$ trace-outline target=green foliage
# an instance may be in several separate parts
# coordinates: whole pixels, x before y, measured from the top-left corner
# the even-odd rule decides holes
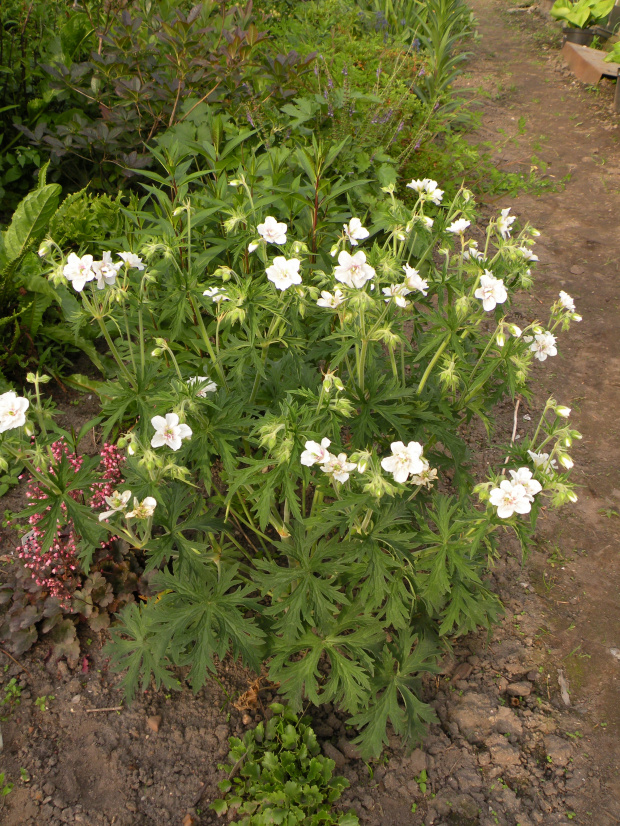
[[[299,719],[291,708],[274,702],[270,707],[273,714],[267,722],[260,722],[255,729],[247,731],[242,740],[234,737],[229,738],[231,749],[228,755],[229,764],[222,767],[229,774],[229,778],[217,784],[224,797],[213,802],[210,807],[220,816],[229,813],[235,818],[230,826],[265,826],[277,823],[338,826],[355,826],[360,822],[354,814],[335,811],[332,806],[349,784],[345,778],[333,777],[334,761],[321,755],[319,744],[307,718]]]
[[[0,701],[0,707],[4,710],[1,712],[4,716],[0,716],[0,721],[6,721],[13,710],[21,704],[21,689],[15,678],[11,678],[3,689],[3,695]]]
[[[579,0],[579,2],[572,2],[572,0],[556,0],[550,12],[555,19],[563,20],[571,26],[578,28],[585,28],[589,25],[606,19],[609,15],[615,4],[615,0]]]

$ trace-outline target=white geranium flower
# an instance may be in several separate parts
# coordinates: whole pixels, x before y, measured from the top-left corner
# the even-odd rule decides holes
[[[424,464],[424,469],[418,474],[413,474],[410,481],[414,484],[430,488],[437,478],[438,473],[437,469],[431,468],[427,460],[422,457],[422,461]]]
[[[482,300],[483,309],[486,311],[491,311],[495,309],[496,305],[505,302],[507,298],[507,293],[503,281],[493,276],[490,271],[485,269],[484,273],[480,279],[480,287],[474,292],[474,296]]]
[[[92,270],[95,276],[97,289],[101,290],[107,285],[112,286],[115,282],[118,272],[122,266],[122,262],[117,262],[113,263],[111,259],[111,251],[103,251],[102,261],[94,261],[92,264]]]
[[[93,269],[93,256],[89,254],[81,257],[72,252],[68,255],[67,263],[63,269],[63,275],[69,280],[76,291],[81,292],[87,282],[92,281],[95,277],[95,273]]]
[[[111,509],[98,515],[99,521],[104,521],[114,514],[120,511],[124,511],[131,496],[131,490],[127,490],[122,493],[114,490],[110,497],[105,496],[105,501],[110,508]]]
[[[420,277],[418,270],[417,270],[406,263],[403,267],[405,274],[405,286],[411,291],[418,290],[425,296],[427,295],[428,287],[428,281]]]
[[[343,303],[345,299],[343,292],[339,288],[335,289],[333,296],[329,291],[321,290],[321,297],[317,301],[317,305],[324,308],[335,309]]]
[[[504,480],[500,484],[499,488],[491,489],[490,496],[490,503],[497,508],[498,516],[503,519],[510,518],[514,513],[525,514],[531,511],[531,501],[523,485]]]
[[[382,468],[393,475],[395,481],[401,483],[405,483],[410,475],[422,474],[428,465],[422,457],[423,447],[420,443],[412,441],[405,446],[402,441],[391,443],[392,456],[384,457],[381,461]]]
[[[222,301],[229,301],[230,299],[226,293],[222,288],[218,287],[212,287],[207,289],[203,292],[203,296],[210,298],[214,303],[219,303]]]
[[[343,225],[344,235],[348,239],[352,246],[358,245],[358,241],[366,239],[369,235],[369,231],[362,226],[360,219],[353,217],[348,224]]]
[[[530,469],[526,467],[522,467],[517,470],[509,470],[513,485],[521,485],[524,489],[531,502],[534,500],[534,496],[542,490],[542,485],[534,478]]]
[[[553,470],[558,467],[555,458],[550,461],[548,453],[539,453],[529,450],[528,449],[528,454],[532,460],[535,467],[541,470],[547,474],[552,474]]]
[[[575,312],[575,306],[573,298],[568,294],[564,291],[560,291],[559,296],[561,308],[574,312]]]
[[[522,247],[517,248],[517,252],[521,254],[521,256],[527,260],[533,261],[537,261],[539,260],[538,256],[533,253],[529,248],[525,246],[520,246]]]
[[[193,389],[196,384],[200,385],[196,394],[197,397],[205,398],[207,393],[214,392],[217,390],[217,384],[207,377],[201,376],[202,377],[195,376],[197,377],[190,377],[187,381],[188,386]]]
[[[350,472],[357,468],[357,463],[349,462],[345,453],[341,453],[337,457],[332,454],[328,454],[328,459],[322,465],[321,470],[329,475],[338,482],[343,483],[349,480]]]
[[[468,243],[468,248],[463,251],[463,258],[467,260],[473,260],[480,261],[484,259],[484,253],[478,249],[478,242],[472,239]]]
[[[0,433],[25,425],[26,419],[26,411],[29,406],[29,400],[23,397],[19,397],[13,390],[0,395]]]
[[[273,243],[278,245],[282,245],[286,243],[287,224],[278,222],[273,216],[267,216],[264,223],[258,225],[257,230],[260,236],[268,243]]]
[[[335,267],[334,274],[336,279],[350,287],[359,289],[363,287],[367,281],[371,280],[375,275],[375,271],[370,265],[366,264],[366,254],[362,251],[358,251],[353,256],[344,250],[339,253],[338,259],[339,265]]]
[[[517,217],[513,216],[509,216],[510,208],[501,209],[501,214],[497,221],[497,228],[503,238],[505,239],[509,237],[511,233],[511,227]]]
[[[279,290],[284,291],[294,284],[300,284],[302,280],[299,274],[300,261],[297,258],[287,259],[282,256],[278,256],[273,260],[273,264],[265,270],[268,278],[275,286]]]
[[[382,288],[383,295],[388,296],[384,299],[387,304],[393,299],[396,305],[403,308],[407,307],[411,303],[406,300],[405,296],[409,294],[412,290],[407,289],[406,284],[393,284],[388,287]]]
[[[119,257],[123,260],[127,267],[136,269],[140,270],[144,270],[145,266],[141,258],[137,255],[131,252],[123,252],[119,253]]]
[[[447,228],[447,232],[455,234],[462,235],[469,226],[470,226],[471,222],[466,219],[462,218],[452,222]]]
[[[180,448],[184,439],[189,439],[192,435],[192,430],[187,424],[179,424],[179,416],[175,413],[169,413],[164,417],[160,416],[156,416],[151,419],[151,423],[155,429],[155,433],[151,440],[151,446],[155,448],[165,445],[176,451]]]
[[[140,503],[136,497],[134,497],[134,509],[126,514],[126,518],[146,519],[152,516],[156,507],[157,503],[156,499],[152,497],[147,497]]]
[[[320,444],[310,440],[305,442],[305,449],[302,453],[300,459],[301,464],[309,467],[315,464],[323,464],[329,460],[331,455],[327,449],[331,443],[328,438],[323,438]]]
[[[529,349],[534,353],[534,357],[541,361],[546,360],[548,356],[553,356],[557,355],[557,349],[555,345],[556,341],[556,337],[550,332],[546,331],[535,335]]]
[[[438,187],[437,182],[431,179],[426,178],[422,179],[412,180],[409,184],[405,185],[418,193],[425,201],[429,201],[437,205],[441,204],[444,192]]]

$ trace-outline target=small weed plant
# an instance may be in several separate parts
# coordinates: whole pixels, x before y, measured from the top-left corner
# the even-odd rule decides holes
[[[273,714],[266,722],[260,722],[255,729],[246,732],[243,738],[230,737],[229,764],[221,766],[230,776],[217,785],[225,797],[214,801],[211,807],[218,815],[233,814],[232,826],[260,826],[270,823],[340,826],[356,826],[360,822],[354,814],[333,811],[333,804],[350,784],[344,777],[333,777],[334,761],[321,755],[317,738],[307,718],[300,718],[288,707],[274,702],[270,707]]]
[[[306,702],[335,704],[348,712],[364,757],[380,754],[390,725],[407,739],[417,739],[435,714],[419,697],[420,677],[435,670],[444,640],[492,623],[502,608],[484,578],[500,535],[511,527],[525,544],[543,502],[560,505],[576,498],[566,475],[573,463],[567,450],[578,434],[568,424],[569,409],[550,399],[533,434],[502,450],[509,460],[477,485],[465,428],[474,417],[491,429],[493,408],[505,396],[528,395],[528,373],[557,354],[556,334],[578,318],[572,298],[562,292],[544,320],[517,327],[509,316],[514,292],[531,286],[535,230],[526,225],[519,233],[507,208],[484,227],[477,227],[474,197],[463,188],[449,201],[435,180],[361,182],[335,172],[335,160],[347,142],[326,146],[317,141],[291,152],[272,147],[235,162],[236,137],[215,144],[204,141],[199,155],[187,156],[172,147],[157,154],[162,172],[148,171],[147,195],[124,209],[126,232],[113,243],[65,249],[49,236],[38,252],[51,284],[69,286],[80,303],[68,322],[74,334],[96,324],[105,379],[74,378],[100,396],[102,436],[126,455],[97,509],[89,492],[102,483],[96,457],[73,458],[57,446],[59,429],[40,394],[41,377],[32,374],[34,393],[0,395],[1,450],[5,462],[21,462],[37,489],[25,514],[36,521],[38,557],[47,564],[61,530],[76,533],[70,552],[86,575],[103,543],[122,542],[138,559],[151,588],[142,603],[125,606],[111,631],[110,655],[130,699],[140,684],[180,688],[177,667],[196,691],[228,655],[258,670],[263,662],[295,712]],[[191,171],[201,156],[206,168]]]

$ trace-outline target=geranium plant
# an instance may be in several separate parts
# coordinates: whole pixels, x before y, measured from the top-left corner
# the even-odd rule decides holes
[[[484,580],[499,532],[511,526],[525,543],[542,502],[563,503],[575,497],[566,476],[569,443],[579,435],[567,425],[566,409],[550,401],[535,435],[510,447],[508,462],[475,487],[466,423],[477,417],[490,429],[494,405],[505,396],[528,395],[527,372],[556,353],[556,330],[578,319],[570,296],[560,296],[544,325],[534,320],[521,330],[510,320],[510,304],[516,291],[530,286],[535,230],[527,226],[517,235],[507,209],[472,238],[476,217],[472,195],[464,189],[449,203],[435,180],[413,180],[406,187],[386,186],[368,214],[342,208],[346,192],[354,203],[356,183],[329,176],[338,149],[315,144],[290,156],[273,149],[232,170],[224,161],[201,173],[189,173],[189,160],[167,155],[168,177],[150,173],[149,198],[128,214],[127,234],[115,251],[62,250],[47,242],[50,279],[72,283],[86,319],[96,322],[113,366],[106,381],[89,383],[101,398],[104,435],[127,453],[121,479],[95,519],[80,512],[82,566],[105,534],[120,537],[142,556],[158,595],[122,610],[109,650],[129,697],[140,683],[179,686],[173,666],[186,667],[185,678],[196,691],[228,654],[255,668],[268,660],[270,677],[296,710],[305,702],[333,702],[350,713],[364,755],[380,753],[389,723],[406,738],[416,738],[435,714],[418,696],[419,676],[435,669],[442,640],[492,622],[502,608]],[[35,448],[19,437],[27,416],[11,395],[3,448],[42,476],[57,520],[75,503],[35,457],[46,437],[40,434]]]

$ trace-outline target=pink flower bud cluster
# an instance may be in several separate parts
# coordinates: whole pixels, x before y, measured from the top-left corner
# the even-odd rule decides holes
[[[36,480],[31,479],[27,487],[26,496],[32,503],[41,501],[41,512],[29,516],[29,522],[32,532],[26,543],[17,549],[17,555],[37,585],[59,600],[63,608],[69,607],[72,594],[79,585],[80,567],[77,547],[79,539],[72,522],[69,518],[64,525],[58,525],[52,544],[46,552],[42,551],[45,533],[38,525],[49,507],[43,504],[48,497]],[[94,509],[100,509],[105,503],[105,497],[110,496],[121,480],[122,476],[120,468],[124,458],[115,446],[105,443],[100,453],[102,469],[101,480],[92,484],[88,492],[74,491],[70,494],[76,501],[83,500]],[[51,449],[54,459],[59,462],[64,454],[76,473],[81,469],[83,457],[70,451],[65,439],[61,439],[52,444]],[[106,549],[114,538],[113,536],[101,545]]]

